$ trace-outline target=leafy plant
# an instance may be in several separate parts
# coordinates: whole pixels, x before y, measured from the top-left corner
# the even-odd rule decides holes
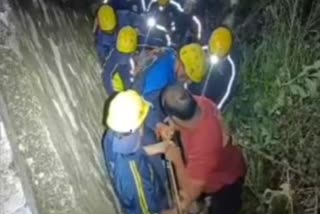
[[[320,99],[320,1],[312,1],[312,6],[308,14],[302,9],[307,1],[299,0],[274,1],[264,8],[263,15],[266,21],[262,29],[259,33],[261,39],[255,42],[243,40],[241,41],[247,49],[253,50],[253,54],[245,54],[245,59],[242,68],[242,85],[233,108],[229,113],[230,125],[236,129],[240,144],[244,148],[249,166],[244,213],[278,213],[273,211],[270,204],[265,203],[263,193],[267,190],[278,189],[283,182],[290,186],[293,193],[290,197],[291,208],[281,212],[290,213],[318,213],[320,205],[318,199],[320,183]]]

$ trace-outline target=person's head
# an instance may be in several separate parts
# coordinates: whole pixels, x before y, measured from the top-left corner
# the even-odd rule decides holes
[[[115,10],[110,6],[105,4],[98,9],[97,18],[98,24],[101,30],[107,33],[112,33],[115,31],[117,24],[117,18]]]
[[[161,106],[165,114],[179,127],[187,127],[192,126],[196,122],[199,117],[201,112],[199,107],[196,101],[192,95],[188,90],[184,89],[182,85],[177,84],[166,87],[161,94]]]
[[[127,90],[118,93],[112,100],[109,107],[108,111],[107,124],[109,128],[116,132],[121,133],[132,133],[143,126],[143,124],[149,112],[150,106],[148,102],[143,99],[143,97],[133,90]]]
[[[143,129],[143,125],[148,114],[150,109],[150,104],[143,99],[136,91],[132,90],[125,90],[127,91],[120,92],[111,100],[108,111],[107,118],[107,124],[110,129],[115,132],[115,136],[113,146],[114,151],[121,153],[132,153],[136,151],[140,146]]]
[[[207,65],[207,61],[205,52],[200,45],[196,43],[192,43],[184,46],[180,49],[179,54],[179,59],[176,67],[176,71],[179,83],[180,82],[192,82],[199,83],[204,79],[206,75],[208,70]]]
[[[209,51],[212,56],[216,56],[219,59],[221,59],[225,57],[230,54],[231,51],[233,46],[233,36],[232,32],[229,28],[225,27],[219,27],[213,31],[209,40],[209,45],[208,43],[209,49]]]
[[[159,7],[160,6],[165,7],[169,5],[170,4],[170,0],[158,0]]]
[[[138,38],[139,34],[137,29],[130,26],[126,26],[122,28],[121,29],[118,34],[116,46],[117,50],[121,53],[127,54],[131,54],[136,52],[138,47]]]

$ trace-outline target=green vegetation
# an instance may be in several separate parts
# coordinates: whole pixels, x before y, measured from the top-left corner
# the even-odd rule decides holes
[[[266,1],[259,15],[263,22],[261,29],[254,32],[250,30],[243,34],[246,50],[248,49],[242,69],[242,84],[238,96],[227,117],[232,127],[236,127],[235,131],[241,144],[245,150],[249,165],[245,196],[244,213],[299,213],[320,213],[320,83],[320,1],[288,0],[278,0],[265,5]],[[246,41],[246,34],[256,36],[254,41]],[[312,2],[311,8],[306,4]]]

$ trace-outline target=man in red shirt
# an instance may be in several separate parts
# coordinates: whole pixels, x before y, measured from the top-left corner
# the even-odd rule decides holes
[[[243,155],[239,147],[232,145],[232,139],[226,132],[224,128],[221,115],[215,104],[210,100],[203,97],[193,96],[180,85],[173,85],[164,90],[161,97],[161,101],[163,109],[168,116],[175,129],[180,132],[183,150],[186,158],[186,163],[183,162],[179,148],[174,146],[169,146],[166,152],[167,158],[172,161],[175,166],[182,197],[181,206],[183,210],[187,210],[192,203],[203,196],[210,196],[211,202],[209,213],[220,214],[235,214],[240,212],[241,206],[241,197],[242,187],[246,171],[246,167]],[[165,128],[160,131],[164,134]]]

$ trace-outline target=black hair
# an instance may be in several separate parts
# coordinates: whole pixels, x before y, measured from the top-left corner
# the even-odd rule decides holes
[[[193,118],[195,116],[198,106],[194,98],[190,92],[188,90],[184,89],[182,85],[178,84],[174,84],[174,85],[169,86],[162,91],[161,96],[161,107],[165,114],[166,114],[171,117],[174,116],[182,120],[189,120]]]

